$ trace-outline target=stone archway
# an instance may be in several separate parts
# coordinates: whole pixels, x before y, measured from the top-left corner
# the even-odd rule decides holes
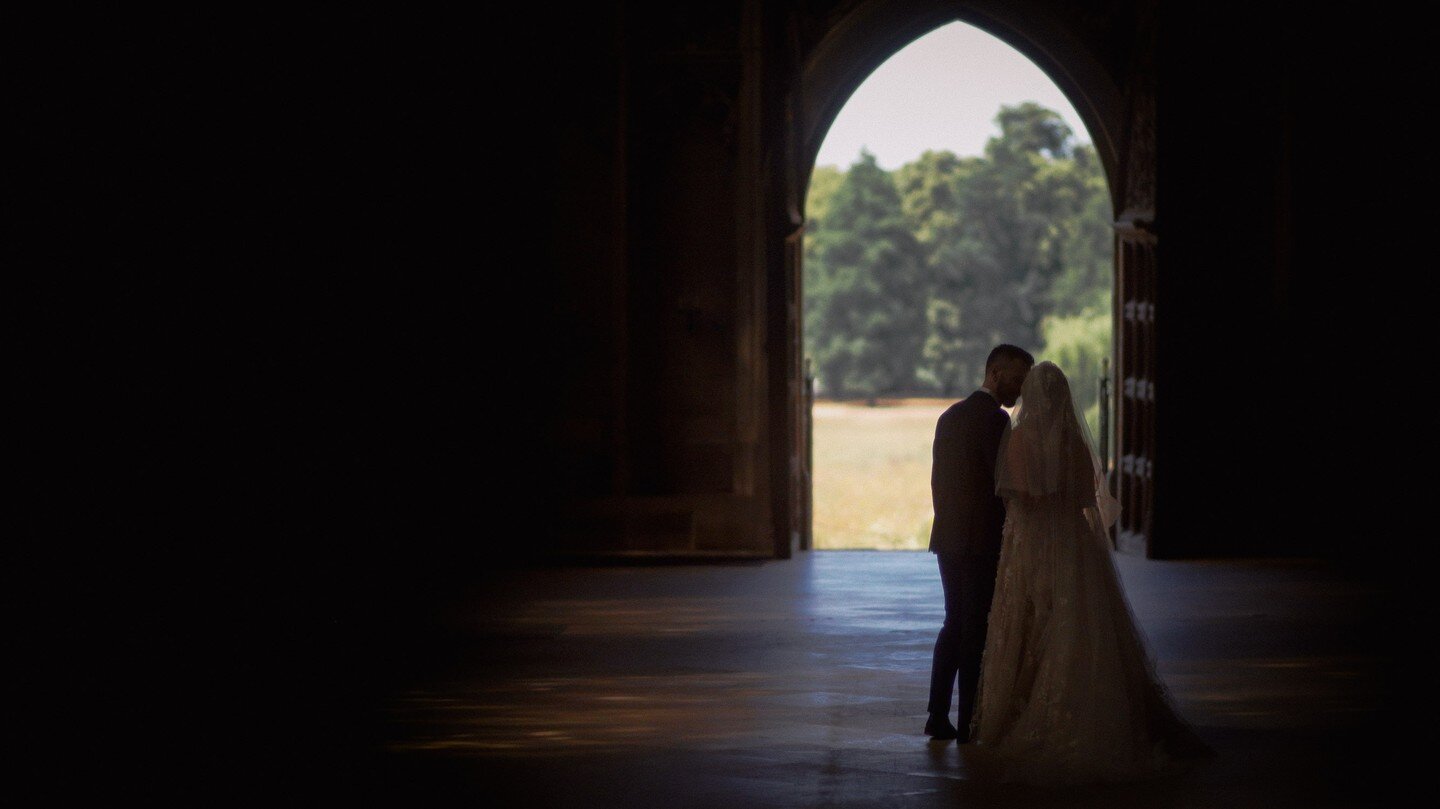
[[[1090,132],[1111,188],[1115,235],[1115,290],[1116,466],[1112,483],[1125,508],[1115,539],[1122,550],[1151,556],[1155,408],[1155,122],[1154,19],[1147,8],[1123,20],[1130,49],[1125,57],[1097,54],[1092,35],[1107,22],[1082,11],[995,2],[952,3],[941,0],[871,1],[857,4],[828,28],[795,71],[786,102],[786,172],[783,271],[779,283],[770,283],[773,301],[783,292],[783,305],[770,307],[771,342],[786,347],[784,361],[772,364],[770,385],[772,429],[786,437],[773,469],[777,549],[809,548],[810,522],[807,388],[803,363],[800,270],[805,194],[818,150],[831,123],[856,88],[885,60],[917,38],[957,19],[989,32],[1031,59],[1069,98]]]

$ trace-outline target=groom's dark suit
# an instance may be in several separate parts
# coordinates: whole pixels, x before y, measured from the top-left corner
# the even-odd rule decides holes
[[[987,617],[994,591],[1005,511],[1003,502],[995,493],[995,464],[1001,441],[1010,421],[994,396],[980,389],[946,410],[938,420],[933,448],[931,484],[934,515],[929,550],[937,555],[945,602],[945,619],[935,645],[928,712],[948,716],[957,677],[959,686],[959,713],[957,725],[962,741],[967,738],[985,639]]]

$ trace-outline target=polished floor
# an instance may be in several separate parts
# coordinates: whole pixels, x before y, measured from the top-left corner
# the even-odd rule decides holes
[[[1374,779],[1377,753],[1360,750],[1384,719],[1386,669],[1374,651],[1372,630],[1381,595],[1373,586],[1324,564],[1304,560],[1156,561],[1116,556],[1124,583],[1161,674],[1183,712],[1218,754],[1181,776],[1135,785],[1056,791],[989,783],[975,777],[963,747],[922,736],[931,650],[941,618],[940,588],[933,555],[913,552],[810,552],[788,561],[704,566],[573,567],[515,571],[450,607],[447,631],[413,649],[378,706],[381,715],[380,748],[358,775],[375,794],[425,803],[501,797],[506,806],[606,807],[1009,806],[1054,805],[1205,807],[1384,806]]]

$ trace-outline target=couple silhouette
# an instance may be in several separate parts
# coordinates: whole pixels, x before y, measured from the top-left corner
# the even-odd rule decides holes
[[[1154,668],[1110,557],[1109,529],[1119,517],[1119,503],[1110,496],[1091,437],[1062,370],[1013,345],[1000,344],[987,357],[983,386],[939,416],[933,447],[931,485],[934,516],[929,549],[937,557],[946,614],[934,648],[925,734],[940,740],[956,739],[993,763],[1001,780],[1053,783],[1122,781],[1163,773],[1209,750],[1179,717]],[[958,690],[958,727],[948,720],[953,696]],[[1017,405],[1013,420],[1003,408]]]

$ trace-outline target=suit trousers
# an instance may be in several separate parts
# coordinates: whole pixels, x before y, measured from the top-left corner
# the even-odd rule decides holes
[[[954,691],[958,680],[958,727],[962,740],[966,738],[971,720],[985,642],[988,616],[994,593],[999,557],[977,556],[941,552],[936,554],[944,593],[945,617],[934,648],[928,713],[948,716]]]

